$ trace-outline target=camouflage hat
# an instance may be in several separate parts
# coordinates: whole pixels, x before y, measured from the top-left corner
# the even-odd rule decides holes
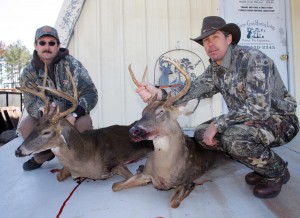
[[[41,27],[36,30],[35,37],[35,42],[41,37],[45,35],[49,35],[55,37],[58,41],[59,43],[59,39],[58,34],[56,29],[50,26],[43,26]]]

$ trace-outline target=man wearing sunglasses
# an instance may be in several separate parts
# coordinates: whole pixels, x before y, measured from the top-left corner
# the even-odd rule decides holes
[[[33,53],[33,57],[31,61],[24,69],[21,76],[21,83],[25,82],[25,86],[30,87],[31,84],[35,84],[38,86],[42,86],[44,77],[47,77],[46,82],[46,86],[60,90],[73,96],[72,86],[66,70],[68,69],[72,75],[79,94],[78,101],[78,106],[73,113],[69,114],[66,119],[77,128],[79,132],[94,128],[92,125],[92,120],[89,113],[95,106],[98,100],[98,95],[97,90],[87,71],[79,61],[69,54],[68,49],[60,47],[60,40],[56,29],[49,26],[44,26],[37,29],[35,34],[34,45],[35,49]],[[24,92],[24,105],[29,115],[22,119],[18,127],[18,133],[25,139],[28,137],[38,122],[42,115],[41,111],[43,111],[44,103],[40,98]],[[30,160],[29,160],[23,164],[23,170],[28,171],[39,168],[45,161],[49,161],[54,158],[54,154],[49,150],[35,154]],[[52,103],[50,107],[49,114],[53,113],[56,107],[59,107],[60,111],[63,111],[71,107],[70,103],[66,100],[46,92],[46,95]]]

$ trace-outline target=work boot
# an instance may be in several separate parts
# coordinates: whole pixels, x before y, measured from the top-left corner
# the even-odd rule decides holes
[[[23,164],[23,170],[28,171],[34,170],[41,167],[43,163],[39,163],[35,161],[37,160],[33,159],[35,158],[33,157],[27,161]],[[55,156],[54,155],[52,156],[48,159],[45,161],[49,161],[52,160]]]
[[[256,185],[262,181],[265,178],[259,174],[255,172],[250,172],[252,173],[248,173],[245,177],[245,180],[247,184],[252,185]]]
[[[27,161],[23,164],[23,170],[28,171],[34,170],[42,166],[42,163],[37,163],[34,159],[33,157]]]
[[[256,197],[263,198],[272,198],[277,196],[280,192],[283,184],[285,184],[289,181],[290,177],[290,174],[287,168],[286,168],[282,177],[274,178],[265,178],[259,183],[254,187],[253,193]]]

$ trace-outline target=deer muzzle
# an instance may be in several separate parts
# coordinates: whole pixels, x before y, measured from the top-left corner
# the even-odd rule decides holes
[[[26,154],[22,151],[20,147],[18,147],[15,151],[15,156],[18,157],[23,157],[29,155],[27,154]]]
[[[146,131],[138,127],[134,126],[129,130],[129,133],[132,140],[136,142],[144,140],[148,139],[146,137],[147,133]]]

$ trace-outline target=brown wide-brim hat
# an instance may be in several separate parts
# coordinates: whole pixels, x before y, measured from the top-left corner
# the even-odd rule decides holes
[[[232,43],[230,44],[238,44],[239,41],[241,36],[241,32],[239,26],[233,23],[228,23],[227,25],[225,21],[223,18],[216,16],[208,16],[203,19],[203,22],[201,31],[201,35],[199,37],[192,39],[192,38],[190,39],[198,43],[203,46],[203,42],[202,40],[207,37],[219,30],[222,30],[231,34],[232,36]]]

